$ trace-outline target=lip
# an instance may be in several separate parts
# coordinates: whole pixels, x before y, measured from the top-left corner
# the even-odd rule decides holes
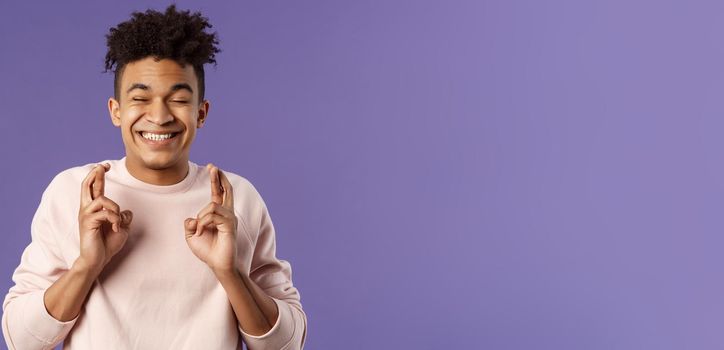
[[[151,133],[158,134],[179,133],[181,131],[175,130],[158,131],[146,130],[140,130],[136,132],[139,133],[147,132]]]
[[[158,132],[158,134],[173,133],[177,134],[168,139],[162,140],[150,140],[143,137],[142,134],[144,132],[152,132],[150,131],[138,131],[136,133],[143,143],[149,146],[154,147],[162,147],[174,143],[179,136],[181,132]],[[157,133],[156,131],[151,133]]]

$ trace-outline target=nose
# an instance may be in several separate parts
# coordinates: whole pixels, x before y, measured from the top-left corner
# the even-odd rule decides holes
[[[158,125],[163,125],[175,120],[169,109],[165,101],[161,100],[155,100],[152,105],[150,109],[150,113],[147,113],[146,119],[151,122]]]

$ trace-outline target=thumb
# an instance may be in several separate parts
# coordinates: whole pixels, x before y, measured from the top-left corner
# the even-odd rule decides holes
[[[132,220],[133,216],[133,215],[132,211],[128,210],[125,210],[121,212],[121,226],[125,227],[129,226]]]
[[[184,222],[184,226],[186,237],[189,237],[194,235],[196,231],[197,221],[196,219],[192,218],[186,218]]]

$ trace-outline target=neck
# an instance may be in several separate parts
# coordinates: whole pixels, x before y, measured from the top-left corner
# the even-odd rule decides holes
[[[137,179],[152,185],[166,186],[175,184],[181,182],[187,175],[189,170],[188,161],[180,161],[173,165],[166,168],[153,169],[142,165],[142,161],[135,161],[127,157],[126,156],[125,164],[126,168],[131,175]]]

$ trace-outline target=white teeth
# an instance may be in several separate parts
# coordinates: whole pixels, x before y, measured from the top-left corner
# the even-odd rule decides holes
[[[171,138],[174,134],[155,134],[146,132],[142,132],[142,136],[147,139],[157,141],[163,140]]]

